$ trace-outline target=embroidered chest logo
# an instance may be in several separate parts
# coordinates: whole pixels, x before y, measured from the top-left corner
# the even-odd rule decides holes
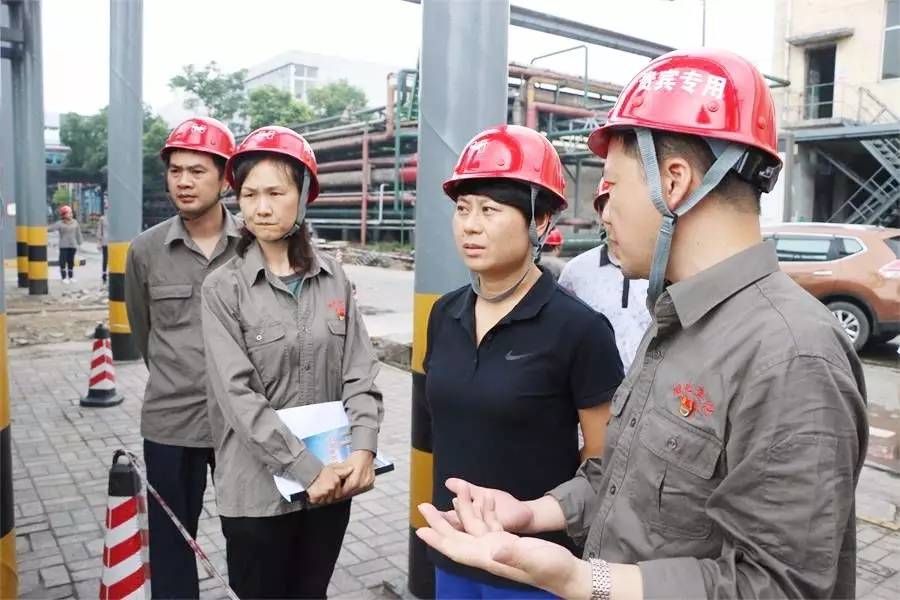
[[[344,301],[339,299],[334,299],[329,302],[328,305],[329,308],[334,311],[339,320],[344,320],[346,316],[346,306]]]
[[[673,395],[678,400],[679,406],[679,413],[682,417],[689,418],[698,411],[705,416],[711,416],[715,411],[715,406],[710,400],[703,386],[690,383],[678,383],[673,386]]]

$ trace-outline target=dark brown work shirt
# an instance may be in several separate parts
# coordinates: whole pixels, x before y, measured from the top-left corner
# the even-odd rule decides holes
[[[772,245],[759,244],[667,289],[654,306],[654,321],[626,378],[613,400],[604,458],[586,461],[575,478],[550,492],[562,505],[570,535],[585,543],[585,556],[641,566],[645,598],[853,598],[855,593],[855,526],[854,493],[867,442],[864,382],[860,363],[847,337],[827,309],[780,271]]]

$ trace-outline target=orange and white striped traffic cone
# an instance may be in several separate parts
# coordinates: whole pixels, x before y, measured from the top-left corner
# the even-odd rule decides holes
[[[148,576],[145,561],[145,534],[142,530],[139,516],[142,511],[141,485],[137,472],[124,451],[120,450],[115,452],[109,478],[108,505],[106,515],[106,532],[103,555],[103,568],[99,596],[100,600],[134,600],[148,597]],[[121,457],[126,457],[127,463],[118,463]]]
[[[88,394],[82,398],[80,404],[87,407],[106,407],[115,406],[122,403],[124,397],[116,392],[116,382],[110,338],[110,332],[101,322],[95,329]]]

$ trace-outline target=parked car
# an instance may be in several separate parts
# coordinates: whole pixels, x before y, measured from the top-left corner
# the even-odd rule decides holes
[[[774,240],[781,268],[806,290],[825,304],[840,322],[858,352],[869,342],[887,341],[900,334],[900,230],[874,226],[822,223],[787,223],[763,227],[764,239]]]

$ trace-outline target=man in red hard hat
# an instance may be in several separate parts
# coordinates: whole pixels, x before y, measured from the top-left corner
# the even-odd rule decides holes
[[[540,266],[548,271],[553,275],[554,279],[558,280],[566,264],[566,262],[561,258],[564,241],[563,233],[555,226],[548,234],[543,245],[543,250],[540,261]]]
[[[605,125],[592,134],[588,146],[603,158],[611,195],[602,215],[612,249],[627,277],[649,277],[649,300],[654,322],[642,341],[632,368],[613,399],[603,458],[585,461],[575,478],[538,499],[517,499],[504,492],[453,480],[457,511],[441,513],[428,504],[419,508],[430,523],[418,535],[454,560],[535,585],[565,598],[855,598],[855,486],[866,454],[867,430],[862,370],[851,343],[828,311],[780,271],[773,245],[762,242],[758,218],[760,194],[772,189],[780,169],[772,97],[761,75],[747,60],[727,52],[704,49],[669,53],[650,62],[622,92]],[[517,535],[564,528],[585,547],[584,560],[573,558],[551,543]]]
[[[124,285],[130,328],[149,371],[141,418],[141,433],[144,438],[144,456],[149,480],[192,535],[196,536],[209,467],[214,468],[213,445],[207,411],[206,379],[200,315],[201,286],[206,276],[234,255],[240,227],[219,200],[229,185],[225,182],[225,165],[235,148],[234,137],[225,125],[212,118],[196,117],[184,121],[171,132],[160,154],[166,168],[166,188],[179,214],[138,235],[129,248]],[[198,598],[199,592],[196,562],[193,552],[155,500],[149,501],[151,583],[153,598]]]
[[[565,264],[559,279],[559,284],[609,319],[616,333],[616,342],[625,371],[629,369],[651,320],[646,304],[648,282],[644,279],[630,279],[621,272],[618,259],[610,253],[608,244],[604,243],[573,258]],[[602,177],[595,192],[594,209],[598,216],[602,214],[609,196],[609,185]]]

